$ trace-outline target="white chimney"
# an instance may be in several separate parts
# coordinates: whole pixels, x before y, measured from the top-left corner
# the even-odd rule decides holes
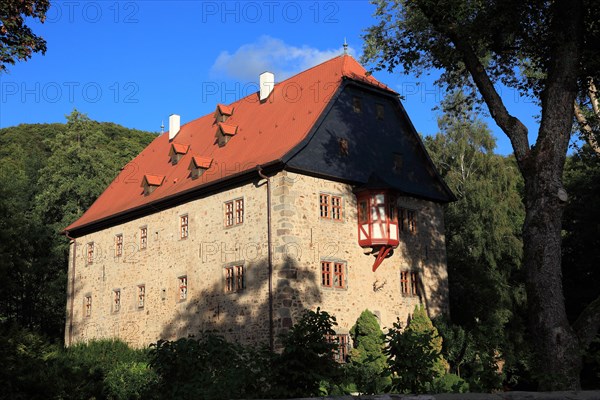
[[[263,72],[260,76],[259,80],[260,80],[259,87],[260,85],[260,100],[261,102],[266,100],[274,89],[275,83],[274,74],[270,72]]]
[[[170,141],[174,139],[174,138],[178,133],[180,129],[180,115],[175,114],[171,114],[169,118],[169,139]]]

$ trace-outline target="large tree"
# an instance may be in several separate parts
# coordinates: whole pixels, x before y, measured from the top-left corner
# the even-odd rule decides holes
[[[558,0],[554,1],[490,0],[477,2],[460,0],[378,0],[376,13],[379,23],[369,28],[365,36],[365,62],[376,62],[376,69],[395,70],[398,66],[405,72],[420,73],[438,68],[443,72],[437,82],[450,88],[465,87],[474,99],[483,101],[495,122],[510,139],[519,170],[524,179],[524,199],[526,214],[523,227],[524,261],[529,312],[529,327],[535,350],[541,389],[576,389],[580,387],[581,355],[595,336],[600,324],[600,299],[593,301],[581,314],[573,324],[569,323],[565,309],[561,269],[561,227],[563,210],[567,196],[562,183],[562,175],[574,117],[574,106],[577,94],[587,88],[590,78],[597,78],[598,70],[599,17],[597,0]],[[532,97],[541,107],[536,143],[530,145],[528,128],[508,110],[496,87],[497,82],[517,90],[523,95]]]
[[[38,52],[45,54],[46,48],[46,41],[41,37],[36,35],[25,23],[27,18],[39,19],[43,24],[50,4],[50,0],[3,0],[0,4],[0,73],[6,70],[7,64],[15,64],[16,61],[23,61],[29,59],[33,53]]]

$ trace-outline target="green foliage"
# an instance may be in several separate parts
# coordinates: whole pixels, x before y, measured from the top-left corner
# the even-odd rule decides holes
[[[349,362],[347,366],[348,374],[351,380],[356,386],[356,391],[365,394],[375,394],[384,393],[385,389],[391,385],[391,379],[387,370],[387,359],[384,353],[385,343],[385,336],[380,327],[376,316],[368,310],[364,310],[361,314],[352,328],[350,332],[353,342],[354,348],[350,350],[349,358]]]
[[[529,355],[524,337],[525,303],[524,287],[521,267],[522,251],[521,228],[524,217],[524,208],[521,198],[523,181],[513,157],[504,157],[494,154],[495,140],[486,125],[474,115],[461,92],[448,95],[442,105],[445,112],[437,121],[441,131],[436,136],[424,138],[429,153],[444,179],[457,196],[458,200],[446,206],[445,220],[451,316],[455,325],[442,330],[445,343],[444,354],[448,359],[452,371],[466,380],[472,390],[487,391],[499,389],[504,376],[497,366],[501,358],[505,363],[505,371],[511,371],[512,378],[526,373]]]
[[[454,374],[445,374],[442,376],[434,379],[431,384],[429,388],[428,392],[433,393],[467,393],[469,390],[469,385],[463,379],[458,376]]]
[[[216,334],[208,332],[197,338],[183,338],[176,341],[170,341],[160,340],[152,346],[151,355],[152,359],[151,366],[158,373],[160,380],[156,392],[160,398],[203,399],[242,398],[250,398],[263,397],[269,387],[270,366],[272,362],[272,355],[266,351],[262,350],[258,351],[251,348],[228,342],[222,337]]]
[[[600,183],[600,154],[585,146],[567,159],[563,177],[565,188],[569,195],[569,199],[564,211],[563,222],[563,252],[562,265],[565,299],[569,320],[574,321],[584,308],[588,304],[600,295],[600,288],[597,284],[600,280],[600,218]],[[600,334],[596,338],[584,354],[584,367],[582,373],[582,387],[588,389],[600,389]]]
[[[21,326],[37,330],[53,338],[62,338],[64,328],[66,275],[68,240],[60,233],[62,229],[82,214],[115,176],[121,167],[146,146],[155,136],[149,133],[131,130],[109,123],[97,123],[75,110],[67,118],[67,124],[46,124],[24,125],[0,129],[0,257],[3,261],[0,265],[0,272],[4,280],[0,290],[0,319],[17,323]]]
[[[43,23],[47,12],[50,6],[50,0],[3,0],[0,4],[0,73],[5,72],[8,64],[15,64],[16,61],[23,61],[29,59],[33,53],[38,52],[45,54],[46,48],[46,41],[42,38],[34,34],[32,30],[24,22],[28,20],[37,19]]]
[[[280,339],[284,347],[282,352],[274,361],[274,397],[279,398],[283,397],[287,398],[316,396],[323,395],[320,390],[322,381],[330,382],[339,380],[341,372],[339,365],[334,359],[332,355],[337,348],[338,344],[327,339],[327,335],[335,335],[333,327],[337,325],[335,318],[319,308],[315,311],[307,310],[297,323]]]
[[[392,389],[402,393],[413,393],[417,394],[429,391],[434,380],[443,376],[446,372],[446,363],[441,354],[442,340],[422,306],[415,306],[413,317],[407,327],[402,332],[400,322],[395,323],[386,335],[386,353],[392,376]]]

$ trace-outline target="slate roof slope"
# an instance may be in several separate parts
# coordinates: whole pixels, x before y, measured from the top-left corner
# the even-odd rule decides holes
[[[342,55],[311,68],[275,85],[274,90],[266,101],[260,102],[256,92],[220,109],[231,113],[225,124],[237,126],[236,134],[223,147],[219,147],[215,136],[218,126],[213,112],[183,125],[173,141],[169,141],[169,134],[165,133],[158,137],[124,168],[110,185],[78,220],[66,227],[65,231],[77,230],[118,215],[124,214],[182,194],[203,186],[207,186],[280,159],[305,138],[346,77],[393,92],[367,73],[358,62],[348,55]],[[191,179],[188,168],[193,157],[213,158],[210,168],[198,179]],[[141,185],[145,175],[165,177],[161,184],[150,195],[145,195]],[[187,152],[174,166],[169,155],[172,143],[189,147]]]

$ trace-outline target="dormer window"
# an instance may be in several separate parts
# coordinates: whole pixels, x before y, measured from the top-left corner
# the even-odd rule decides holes
[[[214,115],[217,124],[218,123],[225,122],[233,113],[233,107],[224,105],[222,104],[218,104]]]
[[[169,156],[173,165],[176,165],[181,158],[186,154],[190,146],[176,143],[171,143],[169,154]]]
[[[162,184],[164,180],[164,176],[152,175],[146,174],[143,179],[142,182],[142,186],[144,190],[144,195],[147,196],[151,194],[155,189],[162,185]]]
[[[188,168],[190,170],[191,178],[196,179],[203,175],[204,172],[209,169],[212,163],[213,159],[204,157],[194,156],[192,159]]]
[[[232,125],[223,123],[219,123],[218,126],[216,135],[217,137],[219,147],[223,147],[237,132],[237,125]]]

